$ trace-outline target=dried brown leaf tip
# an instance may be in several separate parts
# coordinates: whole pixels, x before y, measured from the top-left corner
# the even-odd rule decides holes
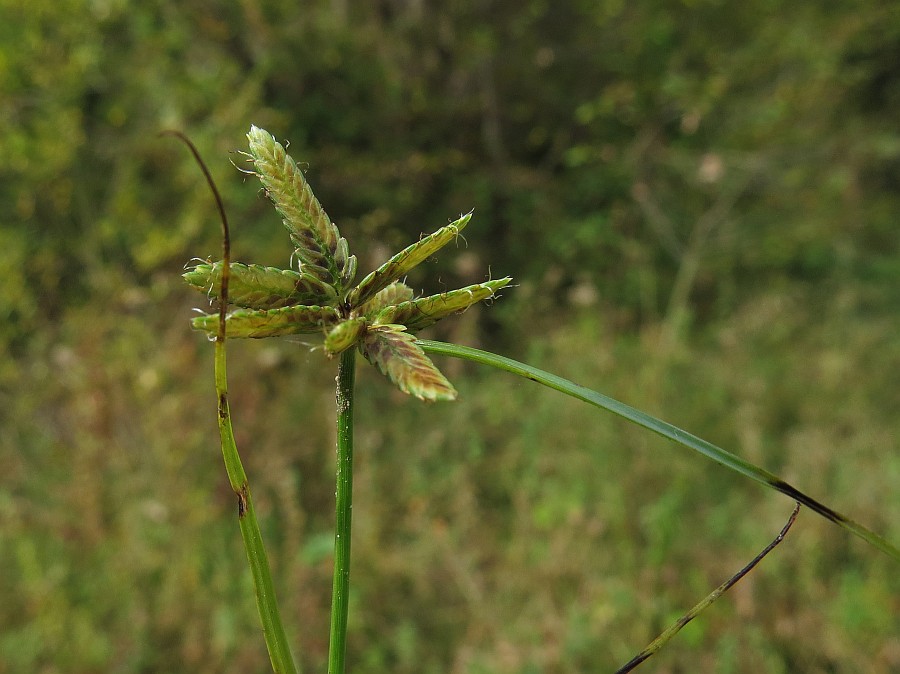
[[[489,298],[512,281],[508,277],[420,298],[400,280],[413,268],[456,238],[472,217],[471,212],[403,249],[352,287],[357,265],[356,257],[349,253],[349,246],[314,195],[297,164],[271,134],[254,126],[248,134],[250,150],[247,156],[290,234],[299,268],[295,270],[231,263],[228,268],[229,303],[237,308],[226,315],[226,337],[260,338],[294,334],[322,334],[326,354],[332,356],[354,346],[402,391],[427,401],[456,399],[456,390],[416,343],[414,332]],[[219,296],[224,268],[221,262],[196,264],[183,275],[188,284],[212,298]],[[218,314],[212,313],[193,318],[193,327],[214,335],[218,328]]]

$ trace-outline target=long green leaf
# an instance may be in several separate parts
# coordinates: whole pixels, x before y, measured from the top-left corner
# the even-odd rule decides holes
[[[247,477],[236,446],[231,420],[226,369],[226,308],[228,301],[230,262],[230,238],[227,217],[220,195],[206,166],[192,142],[180,132],[169,132],[185,143],[200,166],[214,197],[221,218],[223,258],[218,296],[220,304],[217,320],[214,363],[217,415],[223,457],[230,485],[238,499],[238,512],[239,524],[253,579],[258,609],[273,670],[277,674],[298,674],[279,613],[266,553],[255,511]]]
[[[553,374],[499,355],[465,346],[425,340],[417,340],[418,346],[427,353],[456,357],[491,366],[542,384],[563,393],[613,413],[707,457],[753,480],[778,491],[801,503],[841,527],[866,541],[895,559],[900,560],[900,548],[863,526],[800,491],[774,474],[690,433],[614,399]]]

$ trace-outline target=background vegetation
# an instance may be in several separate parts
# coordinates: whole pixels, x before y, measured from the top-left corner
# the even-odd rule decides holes
[[[211,347],[187,325],[198,298],[179,278],[188,258],[219,254],[217,220],[202,178],[185,151],[157,131],[180,128],[198,143],[229,202],[237,260],[286,265],[290,246],[272,209],[227,161],[253,122],[290,141],[322,203],[370,270],[391,251],[474,207],[465,249],[447,252],[411,283],[428,291],[510,274],[520,283],[493,306],[467,313],[433,336],[502,352],[600,389],[756,461],[893,540],[900,541],[900,386],[900,239],[896,223],[900,205],[900,5],[894,2],[795,3],[781,0],[596,2],[380,0],[376,2],[0,0],[0,349],[0,673],[263,672],[268,666],[216,436]],[[602,672],[622,664],[669,622],[756,553],[781,527],[793,504],[686,452],[538,387],[459,364],[441,362],[462,395],[459,404],[423,406],[361,368],[350,665],[357,672]],[[894,561],[805,512],[786,543],[750,578],[647,665],[648,672],[900,672],[900,574]],[[298,343],[233,343],[230,348],[233,409],[291,635],[307,671],[322,671],[327,645],[333,488],[333,365]]]

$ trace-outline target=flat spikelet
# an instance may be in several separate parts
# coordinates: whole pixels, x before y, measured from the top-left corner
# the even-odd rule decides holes
[[[505,278],[474,285],[448,292],[403,302],[385,307],[373,315],[373,324],[404,324],[410,331],[414,332],[429,326],[449,315],[463,311],[473,304],[493,296],[497,291],[510,283],[512,278]]]
[[[226,337],[247,338],[260,338],[298,334],[310,334],[322,332],[328,327],[338,323],[340,319],[338,312],[332,307],[310,306],[291,306],[276,309],[262,310],[238,309],[226,315]],[[215,335],[218,329],[219,314],[205,314],[194,318],[191,323],[194,328]]]
[[[395,282],[375,294],[376,295],[356,309],[356,313],[366,316],[371,316],[388,306],[398,304],[412,299],[414,295],[413,290],[402,282]]]
[[[337,227],[330,219],[314,195],[302,172],[280,143],[268,132],[252,125],[248,135],[251,158],[257,174],[290,233],[301,268],[333,286],[338,293],[351,280],[356,268],[356,259],[349,255],[347,243],[341,238]]]
[[[304,273],[259,265],[247,265],[239,263],[231,263],[229,277],[229,303],[239,307],[258,309],[270,309],[294,305],[337,304],[338,299],[334,288],[320,279]],[[218,294],[221,283],[222,262],[197,264],[182,275],[185,281],[197,289],[208,294],[212,300]]]
[[[331,329],[325,339],[325,347],[326,353],[330,356],[334,356],[342,352],[358,343],[367,326],[367,320],[365,316],[341,322]]]
[[[372,327],[366,332],[361,347],[364,356],[404,392],[426,401],[455,400],[457,396],[457,391],[437,368],[416,343],[415,337],[408,333],[403,325],[383,325]]]
[[[380,267],[366,276],[350,294],[347,299],[354,305],[363,303],[393,282],[404,276],[412,269],[448,243],[456,238],[472,217],[471,211],[452,223],[425,237],[396,254]]]

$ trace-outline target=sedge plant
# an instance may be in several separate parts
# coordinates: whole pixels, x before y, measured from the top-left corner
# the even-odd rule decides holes
[[[215,378],[221,446],[229,482],[236,495],[238,517],[254,583],[258,609],[273,670],[279,674],[298,672],[280,616],[264,547],[248,481],[235,444],[228,401],[225,350],[226,338],[265,338],[300,334],[321,336],[325,355],[338,361],[336,400],[337,416],[336,505],[333,584],[328,674],[343,674],[345,667],[350,572],[353,454],[354,377],[357,351],[403,392],[427,402],[456,400],[457,391],[428,356],[437,355],[465,359],[523,377],[626,419],[787,496],[900,561],[900,549],[882,537],[795,488],[777,476],[698,437],[632,407],[560,377],[494,353],[465,346],[419,339],[416,332],[494,296],[512,282],[506,277],[419,298],[403,280],[414,267],[460,236],[472,217],[471,211],[405,248],[356,283],[357,261],[347,242],[317,200],[298,165],[270,133],[252,125],[244,171],[258,177],[291,236],[296,270],[231,262],[227,219],[218,192],[196,150],[182,134],[174,133],[188,144],[202,168],[215,196],[223,227],[223,259],[194,264],[183,275],[188,284],[219,304],[215,312],[194,317],[191,324],[215,341]],[[628,671],[658,650],[684,624],[720,596],[778,543],[773,542],[753,561],[691,610],[679,623],[667,630],[621,671]],[[776,541],[780,542],[796,515],[796,510]]]

